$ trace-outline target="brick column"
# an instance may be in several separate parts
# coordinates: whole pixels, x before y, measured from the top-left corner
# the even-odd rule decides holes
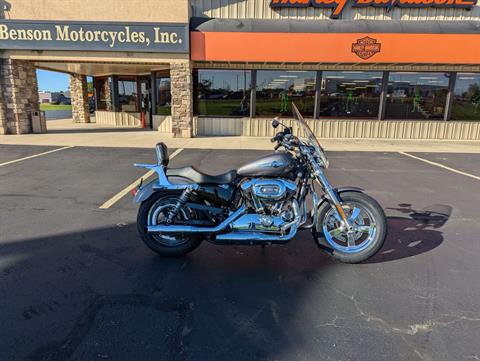
[[[7,134],[23,134],[32,132],[32,113],[39,110],[39,100],[35,63],[21,60],[0,59],[0,133]]]
[[[74,123],[90,123],[90,118],[88,96],[88,89],[86,76],[79,74],[70,74],[70,88],[72,107],[72,117]]]
[[[192,137],[193,117],[193,88],[192,69],[189,61],[179,61],[170,63],[170,67],[172,106],[171,105],[172,117],[172,132],[175,137],[179,137],[188,138]]]

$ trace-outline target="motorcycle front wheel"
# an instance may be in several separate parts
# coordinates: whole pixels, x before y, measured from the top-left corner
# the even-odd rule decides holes
[[[328,202],[324,202],[318,210],[318,214],[317,221],[313,230],[313,235],[318,245],[329,253],[331,257],[345,263],[359,263],[367,260],[377,253],[383,247],[387,232],[387,222],[385,214],[382,208],[375,199],[361,192],[344,192],[339,195],[343,209],[353,227],[350,231],[344,226],[336,211]]]
[[[199,246],[202,241],[202,237],[198,236],[174,235],[149,234],[145,231],[146,226],[157,225],[164,223],[170,211],[174,209],[180,194],[159,192],[154,194],[140,205],[137,218],[137,227],[139,234],[146,245],[153,251],[164,257],[181,257],[192,251]],[[188,221],[199,218],[195,210],[185,207],[180,209],[176,219],[188,224]]]

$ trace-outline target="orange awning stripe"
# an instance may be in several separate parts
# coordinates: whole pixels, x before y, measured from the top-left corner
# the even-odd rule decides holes
[[[283,33],[219,32],[191,32],[191,58],[195,61],[229,61],[252,62],[273,62],[372,63],[427,63],[450,64],[480,64],[480,34],[438,34],[384,33],[364,34],[356,33]],[[359,40],[367,37],[376,41],[372,46],[366,45]],[[374,53],[370,58],[369,50]]]

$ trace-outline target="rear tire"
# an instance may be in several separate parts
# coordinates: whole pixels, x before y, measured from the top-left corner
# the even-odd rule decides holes
[[[324,202],[320,207],[318,211],[317,223],[313,229],[313,235],[318,245],[328,253],[333,258],[344,263],[359,263],[365,261],[377,253],[383,246],[387,233],[387,222],[385,214],[382,208],[375,199],[361,192],[344,192],[339,195],[343,207],[348,216],[354,217],[355,226],[358,227],[358,231],[350,234],[351,240],[346,232],[340,232],[339,223],[331,206],[328,202]],[[353,215],[355,209],[357,209],[358,217]]]
[[[154,194],[148,199],[141,203],[138,213],[137,220],[137,230],[144,243],[153,251],[164,257],[180,257],[185,255],[197,248],[202,241],[202,237],[196,236],[191,237],[181,236],[169,237],[160,235],[147,233],[145,229],[148,225],[158,224],[156,220],[152,224],[152,214],[157,218],[162,214],[160,210],[167,210],[171,208],[171,205],[175,205],[179,197],[179,193],[169,193],[159,192]],[[189,209],[181,209],[179,216],[182,216],[186,219],[193,219],[197,218],[196,213]],[[156,209],[159,214],[155,215]]]

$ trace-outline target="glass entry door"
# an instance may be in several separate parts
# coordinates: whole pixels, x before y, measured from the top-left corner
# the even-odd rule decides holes
[[[139,100],[139,104],[140,112],[144,113],[146,127],[152,128],[151,115],[151,99],[150,101],[151,93],[151,82],[150,77],[139,77],[139,93],[140,95]]]

